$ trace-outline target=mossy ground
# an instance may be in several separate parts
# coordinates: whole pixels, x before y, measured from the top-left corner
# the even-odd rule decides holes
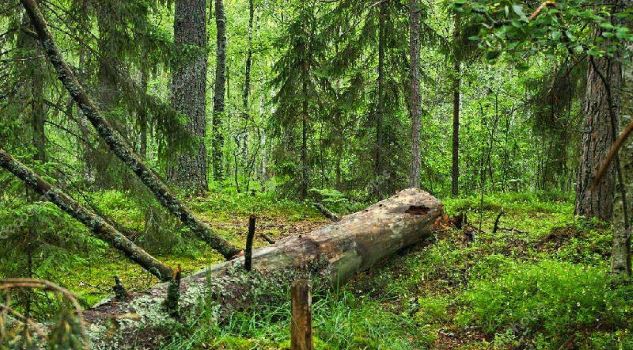
[[[412,248],[357,276],[349,283],[334,290],[319,292],[314,296],[313,322],[316,349],[436,349],[587,348],[627,348],[631,345],[630,324],[633,312],[625,301],[633,296],[628,287],[615,283],[607,273],[612,231],[607,225],[579,220],[574,217],[572,200],[568,195],[506,194],[491,196],[443,200],[448,215],[466,212],[475,239],[470,242],[464,234],[464,230],[448,227],[423,244]],[[208,222],[217,232],[237,245],[243,245],[248,214],[258,215],[258,230],[274,238],[307,232],[327,222],[311,206],[267,197],[213,195],[207,198],[195,198],[189,203],[199,217]],[[165,349],[279,349],[289,347],[289,302],[273,305],[258,305],[251,309],[235,313],[224,325],[210,324],[202,321],[185,326],[181,334],[163,345]],[[88,304],[108,295],[113,275],[118,275],[129,289],[136,290],[147,288],[157,281],[134,265],[109,253],[100,257],[89,257],[66,274],[63,284],[73,290]],[[220,256],[196,243],[188,243],[185,248],[159,258],[172,266],[181,265],[186,274],[221,260]],[[492,233],[495,220],[501,210],[500,229]],[[258,239],[255,246],[267,245],[265,241]],[[279,293],[286,293],[287,286],[279,286]]]

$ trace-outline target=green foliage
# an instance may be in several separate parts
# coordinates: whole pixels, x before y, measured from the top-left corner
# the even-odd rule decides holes
[[[453,2],[455,11],[475,18],[481,25],[480,33],[470,39],[479,41],[480,47],[487,50],[487,58],[493,60],[497,58],[504,52],[519,55],[523,53],[534,54],[546,51],[552,54],[563,52],[570,55],[611,56],[620,48],[633,40],[633,35],[630,30],[624,23],[632,18],[633,14],[630,8],[615,6],[615,2],[607,2],[596,5],[595,2],[583,0],[564,1],[547,4],[539,8],[527,9],[525,5],[511,0],[501,1],[470,1],[458,0]],[[591,35],[592,28],[600,28],[600,33],[596,38]]]
[[[327,208],[335,213],[348,213],[356,211],[362,209],[360,208],[366,204],[360,203],[350,201],[345,194],[335,189],[326,188],[322,189],[312,188],[309,193],[318,201],[323,203]]]
[[[627,300],[632,296],[633,290],[628,285],[613,288],[611,278],[603,268],[589,267],[549,260],[544,260],[538,263],[529,263],[513,262],[506,266],[495,277],[473,281],[471,288],[462,296],[467,308],[458,317],[462,324],[473,324],[479,326],[487,333],[492,335],[496,334],[515,345],[532,343],[540,347],[557,348],[569,341],[572,336],[575,344],[582,344],[584,335],[596,328],[607,329],[627,329],[629,325],[628,321],[632,315]]]

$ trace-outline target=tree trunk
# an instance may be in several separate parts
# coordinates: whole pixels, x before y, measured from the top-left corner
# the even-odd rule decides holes
[[[171,279],[172,275],[172,270],[136,245],[118,231],[103,218],[99,216],[93,211],[81,205],[58,188],[53,186],[45,180],[15,159],[0,147],[0,166],[13,174],[20,179],[29,187],[89,228],[98,238],[106,242],[123,253],[130,260],[137,263],[160,280],[167,281]]]
[[[301,200],[304,200],[307,196],[309,184],[309,173],[307,151],[308,123],[308,105],[307,72],[304,71],[303,84],[303,91],[302,114],[302,135],[301,158],[301,162],[302,172],[300,190],[299,196]],[[304,68],[305,71],[308,68]]]
[[[140,145],[139,148],[140,155],[143,159],[147,159],[148,135],[148,129],[149,125],[147,108],[147,104],[143,102],[143,106],[138,112],[138,122],[140,131],[139,140]],[[142,89],[142,93],[147,94],[149,74],[148,69],[150,68],[143,67],[141,74],[141,81],[140,88]]]
[[[246,61],[245,66],[245,75],[243,95],[243,105],[244,111],[248,116],[249,112],[249,101],[251,85],[251,75],[252,63],[253,49],[252,44],[254,27],[253,29],[254,21],[254,0],[249,0],[249,11],[248,34],[248,49]]]
[[[20,31],[19,36],[18,45],[24,50],[25,54],[29,58],[24,60],[25,75],[30,77],[30,84],[28,87],[30,102],[32,137],[33,145],[35,149],[34,160],[44,163],[47,161],[46,142],[45,128],[46,116],[44,108],[44,69],[43,60],[37,56],[42,55],[38,47],[37,40],[24,32]],[[32,30],[28,16],[24,16],[22,20],[22,25],[25,29]]]
[[[203,192],[208,190],[208,166],[205,142],[206,130],[206,85],[207,63],[206,4],[206,0],[178,0],[175,5],[174,24],[174,39],[177,52],[187,53],[184,58],[177,58],[173,68],[171,87],[172,104],[175,110],[187,116],[187,129],[196,143],[187,154],[177,154],[169,170],[169,177],[171,181],[181,187],[197,192]],[[195,48],[195,52],[191,53],[191,48]]]
[[[98,53],[99,51],[97,77],[98,82],[97,101],[106,118],[119,131],[121,132],[120,121],[112,117],[112,111],[116,109],[119,101],[119,91],[117,87],[116,80],[109,66],[110,61],[114,59],[121,50],[114,28],[116,25],[111,22],[119,20],[112,15],[113,11],[112,7],[118,5],[112,2],[104,1],[96,4],[97,20],[97,24],[99,32],[98,45]],[[88,160],[92,163],[95,183],[98,187],[105,188],[113,188],[117,183],[116,174],[112,172],[112,165],[115,164],[115,157],[108,151],[108,147],[103,141],[99,141],[97,145],[88,156]]]
[[[216,54],[215,84],[214,91],[213,120],[213,164],[214,180],[223,180],[223,152],[224,138],[222,126],[224,116],[225,106],[226,64],[226,48],[227,44],[226,37],[226,19],[224,9],[223,0],[215,0],[215,14],[217,30],[216,45],[217,45]]]
[[[460,110],[460,96],[461,74],[461,63],[459,58],[458,45],[461,27],[458,15],[455,16],[455,26],[453,36],[453,56],[454,72],[455,76],[453,82],[453,112],[452,145],[452,159],[451,182],[451,192],[452,196],[457,197],[459,194],[459,148]]]
[[[260,302],[255,298],[245,297],[261,285],[256,278],[272,279],[276,284],[289,285],[296,276],[305,274],[324,279],[333,287],[343,283],[360,271],[366,270],[403,249],[420,242],[431,236],[434,224],[443,215],[443,208],[439,201],[427,193],[418,189],[407,189],[362,211],[346,216],[339,222],[325,226],[306,235],[284,238],[274,245],[254,250],[252,259],[253,271],[247,275],[243,268],[243,258],[215,266],[182,280],[181,297],[181,314],[184,318],[199,317],[200,303],[205,300],[213,300],[221,305],[220,314],[226,315],[232,308],[245,307],[250,303]],[[160,338],[169,336],[170,328],[157,326],[156,319],[164,319],[167,313],[160,308],[167,289],[167,284],[161,284],[144,293],[135,295],[130,303],[107,302],[83,313],[91,329],[98,330],[92,340],[95,348],[108,348],[113,340],[123,345],[131,344],[130,338],[146,345],[148,341],[159,342]],[[120,327],[108,327],[112,322],[119,323]]]
[[[378,50],[378,62],[377,95],[377,103],[375,113],[375,127],[376,143],[375,145],[374,174],[377,179],[382,179],[383,173],[382,151],[383,145],[383,129],[382,125],[384,116],[385,93],[384,88],[385,71],[384,70],[385,62],[386,20],[388,8],[388,0],[380,2],[379,17]],[[376,196],[382,197],[382,180],[376,183],[374,191]]]
[[[582,144],[582,155],[579,168],[576,190],[576,199],[575,214],[590,217],[596,217],[606,221],[611,220],[613,213],[615,182],[615,165],[611,165],[606,174],[592,191],[592,183],[597,169],[604,160],[615,138],[613,131],[618,129],[619,99],[619,93],[622,83],[622,73],[620,60],[616,57],[601,57],[599,58],[590,58],[587,77],[587,87],[583,112],[585,117]],[[602,28],[596,28],[595,37],[601,36]],[[607,1],[611,4],[615,4],[619,1]]]
[[[410,68],[411,80],[410,113],[412,124],[412,160],[410,172],[410,187],[419,188],[420,184],[420,168],[421,164],[420,145],[421,113],[420,80],[420,68],[419,63],[420,51],[420,8],[417,0],[410,0],[410,52],[411,70]]]
[[[154,195],[158,201],[196,235],[228,259],[236,255],[240,251],[221,237],[215,234],[208,225],[196,218],[176,197],[163,182],[141,159],[121,136],[116,132],[102,115],[100,110],[86,93],[73,72],[64,60],[51,35],[37,4],[34,0],[21,0],[30,18],[42,45],[52,64],[56,70],[59,78],[77,104],[83,112],[85,117],[92,123],[100,137],[106,142],[115,155],[129,167]]]

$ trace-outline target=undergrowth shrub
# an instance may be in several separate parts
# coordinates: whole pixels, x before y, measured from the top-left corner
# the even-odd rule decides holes
[[[501,193],[493,193],[485,195],[482,202],[480,195],[476,194],[469,196],[455,199],[451,198],[447,198],[443,200],[446,210],[449,215],[453,215],[465,211],[478,211],[480,209],[499,212],[502,208],[507,211],[524,212],[522,213],[533,212],[553,213],[562,212],[573,212],[573,198],[570,194],[555,192],[503,192]]]
[[[498,342],[510,345],[534,346],[538,348],[557,348],[571,341],[578,346],[590,342],[591,334],[597,330],[609,331],[626,330],[630,326],[628,321],[633,314],[629,302],[633,296],[633,288],[627,286],[613,287],[611,279],[605,269],[549,260],[533,264],[512,262],[496,277],[475,281],[462,297],[467,307],[458,316],[458,321],[464,325],[475,325],[490,335],[495,335]]]

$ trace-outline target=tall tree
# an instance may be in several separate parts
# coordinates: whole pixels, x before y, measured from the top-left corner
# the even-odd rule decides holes
[[[410,60],[411,68],[410,77],[411,81],[410,102],[410,115],[412,122],[412,158],[410,174],[410,187],[418,188],[420,185],[420,168],[421,164],[420,143],[421,115],[420,78],[420,67],[419,63],[420,53],[420,8],[417,0],[410,0],[409,8],[410,14]]]
[[[272,83],[279,89],[274,98],[277,108],[272,121],[275,127],[276,132],[285,139],[281,145],[280,153],[284,154],[284,161],[293,162],[287,158],[299,156],[299,169],[293,166],[283,170],[284,173],[292,173],[293,177],[298,185],[299,198],[304,199],[307,195],[310,182],[310,163],[308,157],[308,139],[311,121],[315,117],[314,106],[318,102],[320,91],[317,70],[319,66],[319,56],[323,48],[317,31],[317,21],[314,8],[315,2],[310,2],[299,4],[297,16],[287,26],[288,35],[284,36],[282,42],[287,48],[275,64],[274,68],[277,74]],[[298,126],[301,143],[298,151],[295,143]]]
[[[248,115],[249,101],[251,89],[251,74],[253,59],[253,46],[254,24],[254,15],[255,9],[254,4],[254,0],[249,0],[249,13],[247,38],[247,42],[248,48],[245,66],[245,73],[243,93],[243,108]]]
[[[22,23],[23,30],[20,32],[17,46],[21,49],[23,74],[29,79],[25,82],[24,90],[30,109],[30,119],[32,135],[32,140],[34,148],[34,160],[41,162],[47,162],[45,125],[46,121],[46,115],[44,105],[44,74],[45,70],[41,56],[41,52],[38,47],[37,40],[25,32],[33,30],[30,23],[28,16],[24,15]]]
[[[174,59],[171,87],[172,106],[179,112],[187,116],[187,126],[190,133],[194,138],[195,144],[187,154],[177,154],[174,158],[168,172],[170,180],[180,186],[194,191],[201,192],[208,190],[208,167],[206,147],[204,141],[206,134],[206,87],[207,57],[206,48],[207,44],[206,23],[206,0],[178,0],[175,5],[174,26],[174,40],[178,58]]]
[[[374,120],[375,133],[374,158],[374,174],[378,182],[374,188],[374,195],[382,198],[384,190],[382,184],[384,168],[383,161],[383,147],[384,137],[383,122],[385,110],[385,49],[387,37],[387,18],[388,14],[389,0],[384,0],[379,4],[378,23],[378,52],[377,83],[377,95]]]
[[[222,127],[225,108],[226,76],[226,49],[227,45],[226,32],[226,18],[224,8],[223,0],[215,0],[215,18],[217,30],[216,37],[216,58],[215,79],[213,105],[213,139],[212,143],[213,153],[213,172],[215,180],[222,180],[224,176],[223,171],[223,155],[224,137]]]
[[[451,180],[451,192],[452,196],[459,196],[459,149],[460,143],[459,139],[460,117],[460,102],[461,96],[460,92],[461,80],[461,63],[459,50],[462,49],[460,42],[461,32],[460,19],[458,13],[454,17],[453,45],[452,49],[453,67],[453,71],[454,75],[452,83],[453,110],[452,127],[452,157]]]
[[[617,164],[613,164],[599,183],[592,189],[592,183],[597,169],[604,160],[615,137],[615,131],[618,127],[620,99],[619,94],[622,84],[622,71],[620,59],[617,55],[613,57],[606,55],[602,57],[589,57],[589,62],[587,74],[587,83],[583,113],[585,118],[583,127],[582,152],[578,174],[576,192],[576,203],[575,210],[576,214],[588,217],[597,217],[603,220],[610,220],[613,214],[613,210],[615,186],[615,170]],[[623,4],[618,0],[610,0],[605,3],[614,11]],[[594,34],[596,38],[602,37],[603,28],[597,27]]]

